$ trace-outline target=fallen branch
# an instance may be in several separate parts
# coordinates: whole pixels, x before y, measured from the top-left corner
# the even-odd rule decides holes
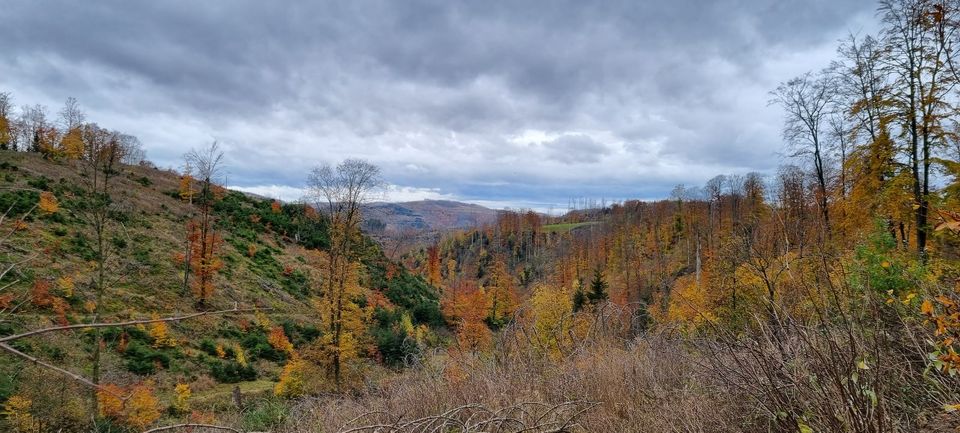
[[[340,433],[437,433],[447,431],[452,428],[456,431],[464,433],[498,432],[509,433],[550,433],[571,432],[570,428],[578,425],[575,420],[590,409],[595,407],[600,403],[587,401],[569,401],[553,405],[542,403],[523,403],[493,411],[476,404],[463,405],[438,414],[405,421],[401,419],[391,422],[388,415],[379,411],[365,413],[351,420],[347,426],[372,415],[385,415],[387,419],[383,421],[351,428],[341,427]],[[542,411],[539,416],[523,408],[531,406]],[[510,413],[518,413],[518,417],[509,416]]]
[[[144,431],[143,433],[153,433],[184,428],[201,428],[230,431],[237,433],[244,433],[243,431],[235,428],[224,426],[206,424],[190,423],[181,424],[158,427]]]
[[[229,310],[196,313],[180,316],[109,323],[95,323],[71,325],[45,328],[0,338],[0,349],[13,355],[27,360],[35,364],[59,373],[85,385],[117,395],[88,378],[44,361],[23,352],[8,344],[9,342],[31,336],[57,331],[80,329],[111,327],[118,327],[161,322],[174,322],[202,316],[256,311],[259,309],[241,309],[237,307]],[[116,396],[125,399],[121,396]]]
[[[99,389],[103,389],[102,387],[91,380],[78,374],[74,373],[41,360],[35,357],[22,352],[11,346],[5,343],[0,343],[0,349],[27,360],[36,364],[60,373],[86,385]]]
[[[246,309],[236,308],[225,310],[202,312],[179,316],[151,319],[134,320],[122,322],[114,322],[110,323],[106,322],[82,324],[78,324],[45,328],[12,335],[4,337],[0,337],[0,343],[4,343],[32,336],[53,332],[80,329],[86,329],[112,327],[120,327],[163,322],[175,322],[208,315],[218,315],[247,312],[252,312],[265,309],[250,308]]]

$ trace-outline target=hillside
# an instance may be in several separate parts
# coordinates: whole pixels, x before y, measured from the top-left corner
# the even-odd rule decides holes
[[[103,381],[124,386],[148,380],[160,401],[173,402],[175,384],[187,384],[193,393],[191,410],[212,417],[234,404],[233,387],[237,384],[246,409],[259,416],[262,396],[272,396],[291,357],[321,349],[328,335],[319,302],[324,274],[319,264],[325,260],[329,237],[324,217],[300,206],[278,204],[230,191],[220,191],[213,207],[218,266],[208,304],[198,307],[194,291],[184,285],[183,255],[188,223],[198,210],[178,195],[182,184],[179,174],[143,166],[121,166],[113,178],[106,250],[106,283],[99,320],[110,322],[241,308],[250,312],[179,321],[160,328],[155,324],[104,330]],[[0,281],[0,336],[51,326],[86,323],[92,318],[97,257],[95,235],[87,218],[90,196],[75,161],[51,161],[35,153],[0,151],[0,207],[7,211],[2,232],[12,230],[0,249],[0,263],[12,266]],[[366,238],[358,257],[357,304],[356,353],[347,365],[351,376],[397,364],[407,355],[427,347],[443,325],[436,289],[385,258],[376,244]],[[0,401],[14,393],[31,397],[34,416],[43,416],[48,428],[85,426],[83,387],[74,381],[44,379],[51,374],[5,354],[0,354]],[[20,351],[60,365],[83,375],[90,375],[90,332],[50,333],[15,343]],[[53,195],[56,209],[33,208],[43,194]],[[308,380],[314,389],[332,388],[323,373]],[[45,398],[64,394],[66,411]],[[256,430],[259,421],[252,418],[236,422]],[[173,409],[166,415],[177,419],[179,412]],[[419,339],[408,339],[416,327]],[[282,342],[288,340],[293,344],[287,350]]]
[[[473,227],[494,222],[499,211],[473,204],[444,200],[422,200],[418,201],[393,203],[380,202],[367,205],[364,210],[367,228],[374,232],[395,233],[406,231],[441,231],[459,228]]]

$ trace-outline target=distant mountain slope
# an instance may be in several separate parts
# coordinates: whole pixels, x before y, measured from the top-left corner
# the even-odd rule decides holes
[[[364,210],[367,229],[371,231],[392,232],[398,232],[411,229],[421,231],[447,230],[457,228],[470,227],[495,221],[499,211],[478,205],[446,200],[424,200],[411,202],[393,203],[378,202],[369,204]]]

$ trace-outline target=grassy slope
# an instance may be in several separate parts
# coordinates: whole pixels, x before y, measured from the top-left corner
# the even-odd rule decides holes
[[[223,241],[221,255],[225,266],[216,279],[216,292],[210,308],[229,308],[234,305],[270,307],[270,326],[284,325],[295,344],[302,346],[317,338],[320,323],[310,299],[318,282],[309,276],[319,273],[305,263],[302,246],[324,247],[326,235],[321,223],[294,223],[302,209],[286,205],[279,214],[271,210],[270,203],[230,192],[217,207]],[[182,289],[182,266],[173,258],[182,250],[186,223],[192,208],[175,197],[179,178],[175,173],[137,166],[125,166],[115,180],[116,223],[110,226],[110,284],[103,302],[107,321],[195,310],[192,294]],[[50,293],[68,302],[67,320],[71,322],[89,321],[83,305],[91,297],[93,235],[81,214],[73,211],[83,198],[78,187],[83,180],[72,165],[43,160],[36,154],[0,152],[0,206],[22,211],[38,197],[37,189],[53,191],[62,208],[54,215],[34,214],[26,229],[15,234],[0,253],[0,263],[13,263],[43,252],[0,282],[15,282],[9,291],[26,300],[38,281],[50,283]],[[154,350],[143,330],[132,329],[108,333],[106,380],[122,383],[153,377],[162,396],[179,380],[194,384],[198,404],[213,408],[224,405],[223,378],[211,378],[215,365],[227,366],[233,361],[217,359],[209,343],[227,348],[240,344],[260,380],[242,387],[254,393],[268,393],[271,387],[263,384],[275,380],[283,360],[274,353],[262,353],[265,329],[257,327],[254,314],[234,317],[208,317],[172,325],[171,332],[179,347]],[[363,286],[381,292],[398,306],[371,324],[372,345],[400,357],[391,329],[406,310],[417,323],[441,325],[436,292],[418,277],[411,276],[385,259],[376,245],[369,243],[363,260],[367,266]],[[79,343],[83,335],[53,335],[22,342],[22,348],[33,353],[89,375],[87,345]],[[52,325],[59,319],[49,306],[36,306],[27,302],[9,322],[0,322],[0,334]],[[23,364],[0,354],[0,375],[11,379],[0,382],[0,402],[33,379],[19,372]],[[76,287],[70,296],[60,282],[70,278]],[[139,348],[119,353],[121,339]],[[303,232],[299,244],[293,241],[293,227]]]
[[[541,228],[543,232],[548,233],[558,232],[559,233],[565,233],[573,230],[579,228],[599,224],[599,222],[595,221],[587,221],[589,222],[569,223],[562,223],[545,225]]]

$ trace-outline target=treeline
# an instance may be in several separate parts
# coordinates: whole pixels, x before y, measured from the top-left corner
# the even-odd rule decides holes
[[[55,115],[51,115],[49,109],[42,105],[24,105],[17,110],[10,92],[0,92],[0,150],[7,150],[39,153],[48,158],[67,159],[82,159],[91,148],[83,143],[96,139],[115,141],[124,149],[121,162],[132,165],[146,162],[146,155],[142,145],[137,137],[124,133],[103,128],[95,123],[87,122],[86,115],[75,98],[67,98],[63,106]]]

